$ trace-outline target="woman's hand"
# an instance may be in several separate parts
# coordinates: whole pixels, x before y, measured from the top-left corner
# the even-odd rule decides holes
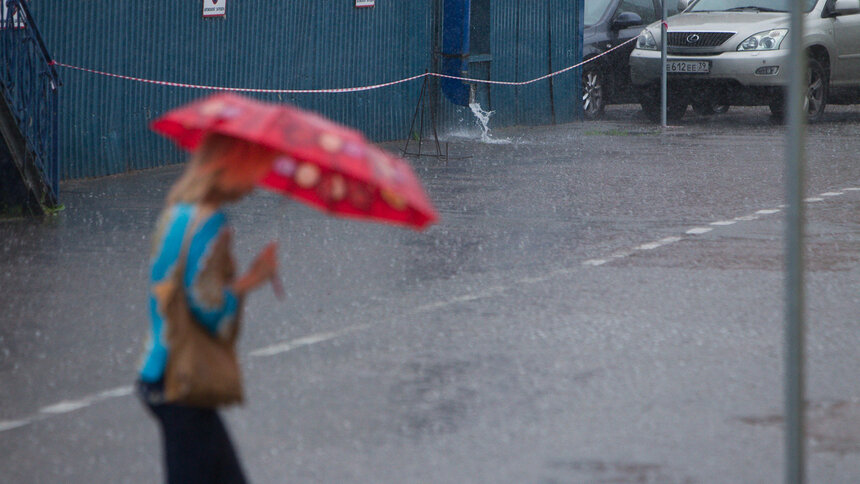
[[[236,281],[233,285],[234,290],[238,295],[243,295],[256,288],[268,281],[275,281],[277,277],[277,242],[269,242],[260,252],[255,258],[247,272]]]

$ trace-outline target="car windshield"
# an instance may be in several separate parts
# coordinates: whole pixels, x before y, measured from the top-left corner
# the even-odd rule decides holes
[[[747,11],[770,12],[789,12],[791,8],[790,0],[699,0],[687,11],[694,12],[719,11]],[[804,11],[809,12],[813,8],[817,0],[804,0]]]
[[[587,26],[595,25],[603,16],[603,15],[609,7],[612,2],[611,0],[585,0],[584,5],[584,25]]]

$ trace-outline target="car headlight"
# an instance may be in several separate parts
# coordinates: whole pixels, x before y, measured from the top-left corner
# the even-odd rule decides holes
[[[782,41],[787,37],[788,29],[775,29],[772,30],[761,32],[751,36],[742,42],[737,49],[739,51],[753,51],[772,50],[779,49]]]
[[[636,45],[636,48],[640,49],[649,50],[657,50],[657,44],[655,39],[652,33],[648,29],[644,29],[638,37]]]

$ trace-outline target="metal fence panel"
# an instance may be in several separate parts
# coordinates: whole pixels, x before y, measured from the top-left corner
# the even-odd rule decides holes
[[[310,89],[358,86],[405,78],[429,70],[431,57],[429,45],[431,22],[431,2],[378,2],[374,8],[355,8],[352,1],[327,2],[311,1],[281,2],[247,0],[227,2],[226,18],[202,18],[202,3],[153,0],[133,4],[106,0],[79,2],[35,2],[31,3],[58,62],[136,77],[203,85],[281,89]],[[182,156],[166,141],[148,131],[147,123],[171,107],[204,95],[209,91],[148,84],[66,69],[62,71],[66,84],[61,95],[61,152],[63,178],[99,176],[182,161]],[[258,98],[291,102],[365,131],[369,137],[378,140],[401,138],[407,130],[420,88],[420,82],[412,82],[388,88],[360,93],[331,94],[253,95]]]
[[[501,81],[526,81],[575,64],[582,58],[581,0],[495,0],[491,3],[492,47],[491,79]],[[555,122],[568,122],[580,116],[576,101],[579,87],[578,70],[572,70],[552,78],[523,86],[490,86],[491,109],[495,110],[492,121],[495,126],[547,124]]]
[[[369,85],[406,78],[435,68],[434,53],[439,52],[438,24],[442,0],[415,2],[378,1],[374,8],[355,8],[353,0],[273,2],[258,0],[229,0],[225,18],[202,18],[202,2],[149,1],[135,4],[105,0],[85,2],[45,2],[33,0],[31,4],[41,22],[48,45],[59,62],[133,77],[214,86],[280,89],[317,89]],[[184,158],[170,143],[147,130],[148,123],[168,109],[204,95],[209,91],[158,85],[108,77],[66,68],[61,71],[66,84],[60,95],[60,152],[63,179],[106,175],[178,162]],[[525,80],[571,64],[581,57],[581,0],[492,0],[490,11],[490,61],[483,74],[495,80]],[[405,138],[422,88],[419,80],[377,90],[345,94],[253,95],[260,99],[290,102],[360,129],[375,141]],[[490,86],[487,109],[495,109],[492,126],[567,122],[579,114],[568,106],[577,84],[573,70],[554,79],[523,87]],[[434,91],[439,130],[474,123],[468,108],[456,107]],[[438,80],[429,83],[438,90]]]

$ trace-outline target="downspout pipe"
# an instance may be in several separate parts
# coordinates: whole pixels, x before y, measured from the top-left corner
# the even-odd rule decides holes
[[[471,0],[444,0],[443,6],[442,53],[442,74],[463,77],[467,74],[470,48],[469,37]],[[440,82],[442,92],[454,105],[467,106],[470,101],[471,88],[469,84],[459,80],[442,78]]]

